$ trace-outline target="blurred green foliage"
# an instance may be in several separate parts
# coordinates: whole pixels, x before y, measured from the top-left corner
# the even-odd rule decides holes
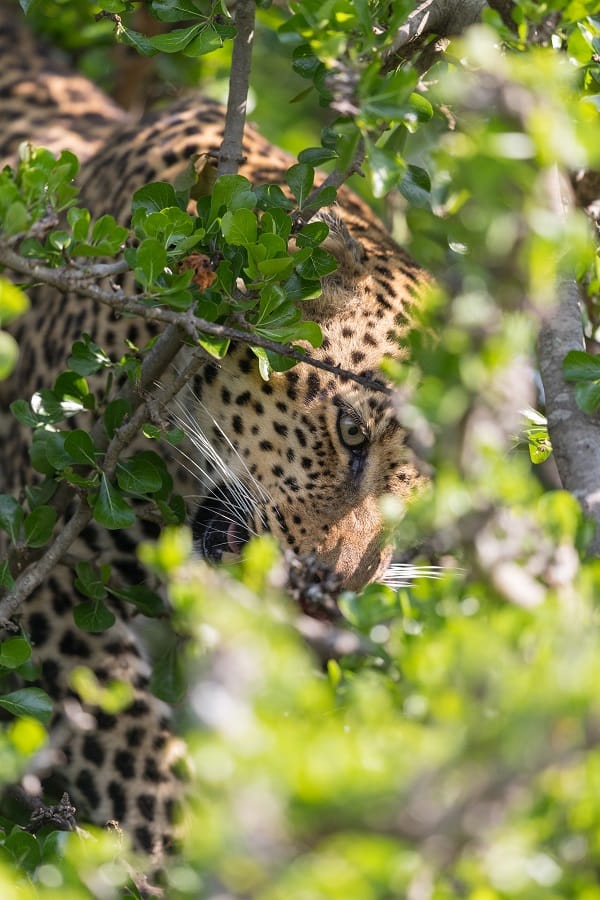
[[[557,214],[548,197],[553,169],[599,166],[600,27],[594,2],[516,3],[512,30],[490,9],[481,25],[454,42],[423,80],[410,65],[382,74],[377,61],[413,4],[297,1],[289,18],[278,8],[262,12],[264,34],[255,58],[255,88],[273,139],[314,148],[319,130],[287,105],[290,94],[308,91],[303,101],[336,135],[337,160],[348,161],[363,137],[371,189],[382,196],[394,187],[393,214],[406,219],[411,250],[438,278],[408,336],[411,364],[390,364],[401,421],[417,436],[436,476],[431,487],[406,510],[385,507],[400,550],[421,543],[449,563],[436,577],[413,577],[410,587],[377,586],[339,601],[346,624],[359,639],[355,653],[343,656],[311,651],[297,629],[297,611],[281,596],[278,552],[267,538],[250,544],[243,564],[228,573],[190,562],[188,532],[168,528],[157,545],[140,548],[143,561],[169,580],[178,642],[166,655],[178,665],[173,694],[181,694],[184,668],[190,688],[179,715],[191,762],[190,803],[182,819],[182,853],[164,874],[167,898],[256,898],[260,900],[450,900],[600,899],[600,802],[599,628],[600,565],[584,556],[591,529],[571,495],[546,489],[532,472],[530,456],[513,445],[528,404],[538,322],[552,304],[558,273],[575,273],[597,288],[598,258],[582,213]],[[33,835],[0,821],[0,895],[8,897],[110,898],[123,896],[129,873],[120,839],[112,833]],[[247,199],[226,212],[207,203],[202,224],[230,243],[232,266],[251,267],[255,279],[288,264],[283,248],[259,259],[260,229],[277,237],[282,217],[259,222],[249,185],[235,184]],[[0,736],[0,778],[11,782],[43,743],[44,699],[30,693]],[[31,8],[49,34],[77,51],[89,72],[97,62],[96,38],[108,44],[108,23],[79,27],[88,3],[48,5],[40,1]],[[173,285],[159,280],[143,242],[160,242],[165,259],[178,248],[164,236],[180,213],[174,196],[135,223],[142,242],[130,258],[142,284],[167,298]],[[62,419],[64,398],[89,406],[84,376],[108,364],[102,350],[88,340],[73,350],[71,378],[32,423],[50,427]],[[48,496],[38,495],[22,506],[2,498],[0,526],[34,542],[50,537]],[[77,431],[49,453],[64,474],[85,463],[91,490],[98,490],[98,451]],[[114,490],[162,496],[168,486],[154,458],[125,462]],[[103,626],[104,574],[90,568],[77,571],[87,605],[81,626]],[[28,641],[18,635],[0,647],[0,671],[8,684],[12,671],[31,679]],[[597,388],[597,365],[582,356],[566,364],[585,401]],[[544,415],[528,409],[526,434],[534,463],[548,454]],[[77,691],[103,705],[124,702],[118,684],[109,695],[79,672]],[[70,215],[73,238],[91,247],[107,236],[81,215]],[[8,234],[21,231],[30,212],[7,187]],[[227,49],[218,59],[202,56],[199,69],[220,81]],[[284,21],[282,62],[274,63],[275,27]],[[317,104],[347,100],[340,121]],[[109,432],[118,426],[126,409],[107,410]],[[160,615],[155,597],[127,598]],[[535,28],[553,14],[552,27],[539,43]],[[44,252],[59,257],[65,247],[61,234]],[[6,299],[6,310],[21,311],[20,294]],[[291,174],[298,199],[306,170]],[[301,80],[299,89],[286,79],[292,66]],[[264,307],[274,299],[262,283]],[[21,422],[35,414],[21,404]],[[240,262],[238,247],[253,248]],[[192,238],[185,225],[177,240]]]

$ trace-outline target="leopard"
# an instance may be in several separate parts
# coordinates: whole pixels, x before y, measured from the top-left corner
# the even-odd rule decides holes
[[[299,561],[308,558],[335,576],[339,589],[357,590],[386,574],[392,553],[382,520],[381,500],[389,494],[406,501],[425,481],[391,390],[383,390],[382,359],[408,359],[405,334],[430,278],[396,242],[369,206],[353,191],[342,185],[334,205],[320,214],[330,229],[324,246],[337,260],[337,270],[322,279],[320,296],[303,304],[303,315],[319,324],[324,340],[310,355],[326,364],[364,376],[361,384],[301,362],[264,380],[252,349],[238,341],[222,360],[207,355],[177,398],[180,422],[189,436],[185,458],[171,461],[175,487],[189,499],[187,514],[196,555],[212,561],[238,556],[252,535],[269,534]],[[117,821],[138,849],[156,859],[172,851],[176,811],[185,790],[176,766],[182,749],[171,724],[170,709],[149,690],[150,664],[128,611],[116,605],[116,624],[98,634],[79,630],[72,611],[81,598],[74,583],[72,563],[62,562],[16,613],[15,622],[30,638],[42,685],[55,704],[47,769],[60,773],[81,820],[101,825]],[[0,74],[0,153],[3,163],[14,164],[23,141],[55,151],[71,149],[80,159],[79,202],[98,217],[107,213],[129,226],[133,192],[153,181],[173,183],[194,158],[218,155],[223,136],[224,107],[194,92],[140,117],[124,110],[30,31],[15,4],[2,0],[0,7],[0,42],[3,64]],[[158,332],[154,323],[119,315],[74,293],[41,287],[31,291],[31,308],[11,326],[21,351],[14,373],[0,385],[2,442],[1,489],[19,497],[33,477],[29,435],[9,416],[9,402],[53,385],[77,339],[85,332],[114,359],[120,358],[128,345],[141,346]],[[140,540],[157,537],[156,523],[141,521],[134,530],[105,531],[88,523],[70,553],[96,564],[107,562],[125,584],[145,584],[149,576],[135,553]],[[284,184],[286,171],[296,160],[247,124],[239,173],[255,184]],[[82,702],[72,687],[71,672],[81,665],[91,670],[100,684],[117,677],[132,685],[131,702],[117,714]],[[112,282],[133,290],[130,276],[118,275]]]

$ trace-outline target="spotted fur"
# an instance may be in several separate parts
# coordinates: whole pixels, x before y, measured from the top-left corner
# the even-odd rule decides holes
[[[407,497],[420,481],[389,397],[304,365],[262,381],[252,352],[239,345],[221,362],[207,361],[170,410],[189,436],[186,448],[173,464],[177,486],[186,497],[198,551],[214,557],[237,551],[251,533],[270,532],[300,557],[310,554],[337,576],[341,585],[355,589],[384,574],[391,554],[383,541],[379,502],[384,493]],[[67,775],[67,788],[83,815],[101,823],[115,818],[131,832],[138,847],[159,855],[169,841],[173,802],[179,787],[171,766],[176,755],[165,707],[148,692],[149,668],[129,627],[125,610],[118,609],[118,623],[103,634],[84,634],[75,627],[71,611],[78,598],[69,566],[61,566],[27,604],[20,620],[31,636],[46,688],[58,702],[54,729],[60,770]],[[142,121],[134,121],[84,79],[71,73],[62,60],[37,45],[24,27],[17,9],[5,0],[0,5],[0,35],[3,63],[0,79],[1,153],[10,162],[21,140],[76,151],[84,163],[80,177],[81,202],[98,216],[108,212],[127,224],[131,193],[149,180],[173,181],[195,154],[219,151],[224,115],[220,105],[193,95]],[[383,355],[403,355],[398,346],[425,275],[391,239],[368,207],[352,192],[342,188],[337,206],[325,215],[331,230],[327,247],[338,259],[339,269],[323,282],[322,296],[306,305],[306,316],[319,322],[325,338],[315,357],[375,378]],[[139,345],[149,336],[149,325],[123,318],[80,298],[43,289],[35,294],[31,310],[14,328],[22,350],[17,372],[0,389],[4,411],[3,489],[18,493],[31,476],[27,437],[5,413],[9,401],[50,385],[65,363],[71,343],[84,331],[112,355],[121,356],[127,339]],[[138,533],[102,533],[90,524],[72,552],[79,557],[112,563],[117,579],[136,584],[148,578],[135,558]],[[134,684],[134,702],[116,717],[81,705],[70,687],[70,671],[75,665],[89,665],[101,682],[118,676]],[[248,127],[245,134],[242,173],[256,183],[279,182],[293,160]],[[152,536],[156,528],[140,525]]]

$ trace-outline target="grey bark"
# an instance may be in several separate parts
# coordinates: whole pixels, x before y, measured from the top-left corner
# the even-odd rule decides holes
[[[564,487],[578,499],[584,510],[597,524],[597,531],[589,550],[592,555],[600,555],[600,422],[580,410],[576,403],[573,386],[565,382],[562,372],[562,363],[565,356],[571,350],[585,350],[578,288],[575,281],[562,281],[559,286],[559,304],[549,321],[542,327],[539,338],[539,365],[545,393],[549,433],[558,470]]]
[[[448,37],[459,34],[478,20],[485,5],[484,0],[425,0],[407,18],[403,26],[398,30],[390,48],[385,55],[384,64],[390,61],[394,56],[410,56],[410,50],[418,48],[428,36]]]
[[[235,20],[237,33],[234,39],[225,124],[224,135],[218,158],[218,175],[235,174],[243,161],[243,153],[242,146],[245,123],[255,25],[255,0],[237,0]]]

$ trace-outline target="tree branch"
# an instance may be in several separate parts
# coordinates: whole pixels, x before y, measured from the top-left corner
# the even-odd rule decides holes
[[[447,37],[459,34],[472,24],[479,20],[482,10],[485,5],[484,0],[424,0],[408,17],[396,34],[391,45],[383,55],[383,68],[387,69],[416,52],[430,36]]]
[[[16,579],[13,587],[0,603],[0,628],[15,629],[10,620],[21,604],[35,589],[41,585],[52,570],[59,562],[92,517],[92,513],[89,507],[78,500],[75,512],[61,530],[44,554],[35,563]]]
[[[172,399],[193,376],[204,361],[201,354],[196,354],[180,374],[159,393],[158,397],[148,397],[146,391],[155,384],[174,359],[182,346],[181,337],[176,326],[172,326],[162,334],[144,361],[139,382],[133,386],[127,383],[117,397],[130,401],[132,408],[130,419],[116,431],[109,442],[102,422],[97,422],[91,434],[96,449],[106,449],[102,471],[110,480],[114,476],[114,471],[123,451],[137,435],[141,426],[148,417],[148,406],[153,403],[167,407]],[[10,627],[10,620],[21,604],[45,579],[50,572],[63,558],[72,544],[92,517],[92,510],[77,497],[75,489],[63,485],[60,499],[61,513],[75,499],[75,510],[47,550],[21,575],[16,579],[12,589],[0,603],[0,627]]]
[[[273,341],[251,332],[212,322],[196,316],[189,312],[181,313],[161,306],[153,307],[138,296],[127,295],[123,290],[106,289],[89,281],[95,276],[95,265],[81,270],[74,267],[52,268],[38,264],[33,260],[22,257],[4,244],[0,243],[0,264],[33,280],[55,287],[64,292],[72,291],[108,306],[118,312],[138,315],[146,320],[176,327],[179,341],[185,336],[195,344],[203,334],[265,349],[325,371],[342,379],[352,381],[374,391],[389,394],[391,390],[381,383],[311,356],[298,347]],[[121,273],[122,267],[115,263],[115,269]]]
[[[237,0],[235,18],[237,33],[233,42],[232,59],[229,83],[229,90],[223,139],[218,156],[217,175],[235,174],[244,160],[243,153],[243,136],[246,118],[247,101],[255,23],[255,0]]]
[[[600,554],[600,423],[579,409],[575,400],[574,387],[563,380],[562,365],[565,355],[572,350],[584,350],[584,339],[581,315],[579,289],[575,281],[568,280],[560,283],[558,288],[559,302],[557,309],[547,323],[542,327],[539,338],[539,366],[545,393],[548,428],[556,462],[563,486],[579,500],[585,512],[594,519],[598,527],[589,551],[593,555]]]

